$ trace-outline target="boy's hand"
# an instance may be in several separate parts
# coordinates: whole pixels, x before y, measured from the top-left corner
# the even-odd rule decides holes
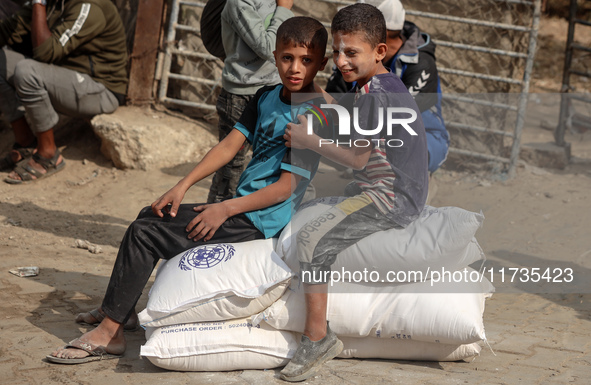
[[[161,210],[165,207],[165,211],[173,217],[175,217],[178,211],[179,206],[183,200],[185,192],[177,185],[171,189],[155,201],[151,206],[153,213],[161,218],[165,215]],[[170,203],[171,207],[167,208]]]
[[[307,132],[307,118],[302,115],[298,115],[299,124],[293,123],[288,123],[286,127],[285,133],[283,137],[286,141],[285,145],[292,148],[301,149],[309,149],[317,147],[318,140],[317,142],[318,136],[314,134],[310,135]]]
[[[280,6],[285,8],[290,9],[293,7],[293,0],[276,0],[277,6]]]
[[[186,231],[189,232],[188,238],[197,241],[202,239],[205,241],[209,241],[220,226],[230,217],[227,205],[223,203],[206,204],[194,207],[194,211],[201,213],[195,217],[186,227]]]

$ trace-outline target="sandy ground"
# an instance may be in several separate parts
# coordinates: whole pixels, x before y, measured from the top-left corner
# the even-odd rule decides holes
[[[88,127],[62,129],[58,136],[68,167],[50,179],[22,186],[0,185],[0,384],[207,384],[244,384],[279,383],[278,370],[204,373],[181,373],[161,370],[139,356],[139,347],[145,340],[142,331],[127,334],[129,344],[125,358],[76,366],[53,365],[43,361],[45,355],[89,329],[73,323],[76,313],[96,307],[101,301],[122,235],[139,210],[175,184],[195,164],[188,164],[147,172],[117,170],[99,152],[99,142]],[[483,213],[487,219],[476,235],[493,268],[508,267],[573,268],[577,284],[550,284],[536,290],[520,285],[497,285],[498,291],[487,303],[484,318],[487,336],[494,353],[485,347],[475,361],[442,363],[377,360],[333,360],[309,383],[326,384],[406,383],[417,384],[587,384],[591,375],[591,263],[591,131],[581,134],[566,134],[578,162],[563,170],[541,169],[521,164],[514,179],[507,180],[503,175],[472,171],[440,170],[433,177],[439,189],[431,204],[435,206],[456,206]],[[558,112],[555,99],[542,97],[532,103],[522,142],[552,142],[551,132],[540,128],[542,120],[555,126]],[[557,91],[562,57],[543,55],[534,78],[534,91]],[[324,165],[320,175],[324,183],[316,182],[319,195],[337,195],[345,181],[336,170]],[[185,201],[204,201],[209,184],[208,179],[192,187]],[[18,266],[38,266],[41,272],[36,277],[18,278],[7,271]],[[561,46],[551,39],[561,34],[554,27],[559,23],[552,20],[546,24],[544,46]],[[100,247],[103,253],[94,254],[74,246],[76,239],[86,240]],[[11,133],[0,130],[0,151],[4,151],[12,141]],[[147,302],[144,294],[138,306],[139,311]]]
[[[63,146],[68,168],[50,179],[22,186],[0,185],[0,360],[1,384],[71,383],[84,384],[124,383],[264,383],[277,381],[277,371],[243,371],[224,373],[178,373],[161,370],[139,356],[139,347],[145,340],[142,332],[128,333],[129,347],[124,359],[74,366],[53,365],[42,361],[46,354],[88,329],[73,323],[75,315],[100,303],[122,235],[139,210],[169,188],[194,165],[190,164],[147,172],[117,170],[100,154],[98,142],[88,127],[63,129],[58,140]],[[580,286],[552,284],[532,293],[519,286],[497,286],[499,292],[488,301],[484,317],[487,335],[496,356],[486,347],[474,362],[441,363],[370,360],[334,360],[311,382],[327,384],[372,382],[422,384],[473,383],[485,384],[586,383],[591,373],[591,298],[590,294],[591,244],[589,237],[591,202],[591,132],[567,136],[580,162],[560,171],[521,165],[514,179],[508,180],[498,174],[442,170],[434,175],[439,190],[431,204],[435,206],[456,206],[484,213],[486,219],[477,236],[489,259],[488,266],[573,268]],[[556,103],[542,100],[533,104],[524,135],[524,142],[547,142],[551,140],[551,132],[539,128],[539,122],[556,116]],[[324,165],[316,183],[319,195],[338,194],[345,181],[335,169]],[[18,266],[39,266],[40,273],[38,277],[20,278],[7,272]],[[204,201],[210,181],[203,181],[189,191],[186,201]],[[74,246],[76,238],[86,240],[101,247],[102,253],[94,254]],[[145,294],[140,301],[139,310],[145,305]],[[2,143],[10,136],[3,132]]]

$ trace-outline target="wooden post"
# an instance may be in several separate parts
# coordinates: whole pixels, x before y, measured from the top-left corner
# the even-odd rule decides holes
[[[153,88],[158,51],[166,0],[139,0],[138,5],[137,17],[133,47],[133,51],[130,57],[130,76],[127,94],[129,104],[139,105],[151,103],[154,99]]]

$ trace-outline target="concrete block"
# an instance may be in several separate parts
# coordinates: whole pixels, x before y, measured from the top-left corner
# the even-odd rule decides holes
[[[207,130],[206,125],[193,121],[179,118],[157,111],[135,107],[121,107],[115,113],[108,115],[99,115],[93,118],[91,122],[94,132],[102,140],[101,149],[102,153],[115,164],[116,168],[148,170],[156,168],[169,167],[183,163],[199,161],[211,147],[218,143],[217,135]]]
[[[555,143],[548,142],[546,143],[529,143],[521,145],[520,158],[521,159],[530,164],[538,167],[563,169],[568,165],[571,155],[571,147],[569,142],[564,147],[556,145]]]

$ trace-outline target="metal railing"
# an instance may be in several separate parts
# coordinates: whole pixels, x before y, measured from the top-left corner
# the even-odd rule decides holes
[[[193,35],[200,39],[200,30],[197,26],[181,24],[180,20],[182,7],[202,8],[207,4],[205,0],[197,0],[193,1],[183,0],[172,0],[170,14],[163,55],[160,56],[157,68],[157,79],[160,81],[158,89],[158,101],[163,103],[215,111],[215,102],[211,103],[211,100],[217,89],[221,87],[221,77],[216,79],[206,78],[200,76],[186,75],[171,71],[173,58],[178,57],[195,59],[202,65],[211,65],[220,61],[218,58],[207,53],[204,49],[200,52],[195,50],[179,48],[178,31],[183,31]],[[203,100],[197,102],[168,96],[170,80],[179,80],[179,81],[196,83],[205,87],[206,92],[201,95],[194,95]]]
[[[529,36],[529,41],[525,51],[509,50],[500,49],[496,47],[484,47],[474,44],[458,44],[451,41],[436,40],[436,44],[440,46],[486,53],[490,55],[521,59],[517,67],[523,67],[522,71],[512,71],[518,76],[497,76],[486,73],[480,73],[458,70],[444,67],[438,68],[443,78],[447,75],[455,75],[501,83],[506,83],[520,87],[520,96],[517,105],[502,103],[490,103],[490,107],[504,111],[515,111],[516,115],[513,131],[497,130],[492,127],[479,127],[472,124],[467,125],[462,123],[448,120],[447,125],[450,129],[457,128],[492,134],[510,138],[512,140],[510,153],[508,157],[501,155],[503,146],[499,146],[500,154],[490,154],[472,151],[463,148],[451,147],[450,152],[461,155],[508,163],[508,173],[510,177],[514,175],[520,148],[521,133],[524,125],[529,87],[534,58],[541,11],[541,1],[536,1],[519,3],[533,8],[531,21],[529,25],[515,25],[462,18],[450,18],[442,16],[440,19],[455,23],[463,23],[487,28],[502,33],[509,31],[526,32]],[[456,98],[451,94],[444,94],[444,98],[448,100],[453,99],[462,103],[482,103],[478,99],[467,97],[463,100]],[[424,13],[408,11],[410,15],[424,16]],[[497,92],[502,91],[502,86],[492,90]],[[436,15],[429,15],[430,18],[436,18]]]

